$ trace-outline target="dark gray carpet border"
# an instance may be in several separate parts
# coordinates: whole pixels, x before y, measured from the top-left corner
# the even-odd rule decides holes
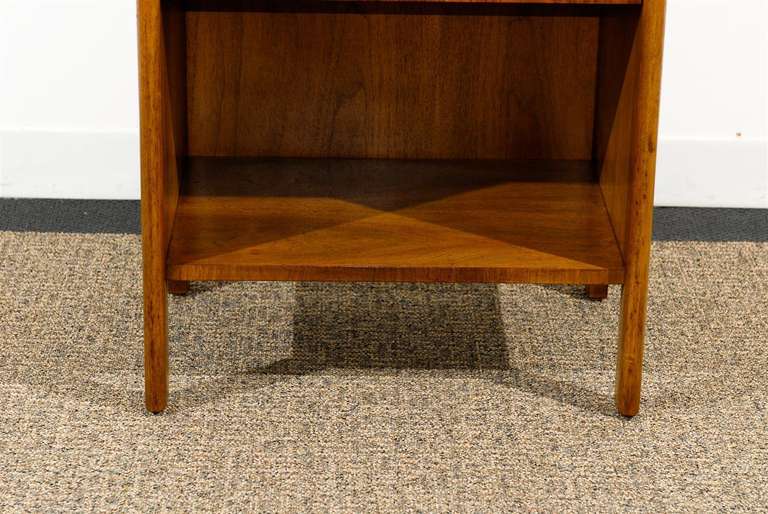
[[[0,199],[0,231],[33,232],[138,234],[140,230],[139,201],[98,200],[18,199]],[[658,241],[696,241],[719,242],[733,241],[768,242],[768,209],[738,209],[676,208],[662,207],[655,210],[654,239]]]
[[[140,234],[140,202],[132,200],[73,200],[51,199],[0,199],[0,231],[30,232],[81,233],[93,234],[98,233],[131,234]]]

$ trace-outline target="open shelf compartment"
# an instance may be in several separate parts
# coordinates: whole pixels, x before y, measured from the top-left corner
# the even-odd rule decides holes
[[[590,161],[387,160],[367,159],[274,159],[206,157],[189,158],[174,222],[167,265],[168,278],[176,280],[262,280],[567,283],[594,284],[621,283],[624,275],[622,260]]]

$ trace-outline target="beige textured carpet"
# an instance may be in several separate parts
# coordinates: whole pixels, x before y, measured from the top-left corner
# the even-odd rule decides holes
[[[76,510],[467,511],[761,510],[768,502],[768,243],[656,243],[654,250],[645,386],[641,414],[631,421],[615,416],[611,398],[619,290],[613,287],[607,303],[585,301],[580,288],[563,287],[464,285],[196,284],[191,296],[171,301],[172,404],[165,416],[146,415],[142,405],[140,256],[139,239],[132,235],[66,235],[0,232],[0,511]]]

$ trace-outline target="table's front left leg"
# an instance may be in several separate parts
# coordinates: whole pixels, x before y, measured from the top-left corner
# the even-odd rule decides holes
[[[166,285],[162,277],[156,278],[145,272],[144,289],[144,358],[145,380],[145,402],[147,410],[156,414],[164,411],[167,405],[168,397],[168,318]]]

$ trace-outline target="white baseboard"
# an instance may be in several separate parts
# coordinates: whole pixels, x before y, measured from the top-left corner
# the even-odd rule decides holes
[[[713,207],[768,208],[768,140],[672,139],[661,137],[659,147],[656,180],[655,205],[660,206]]]
[[[0,131],[0,197],[36,198],[97,199],[137,199],[140,195],[139,164],[140,160],[138,131],[91,132],[87,131]]]
[[[140,193],[139,170],[139,137],[136,131],[111,132],[35,131],[0,131],[0,197],[96,199],[138,199]],[[768,140],[694,140],[662,138],[660,142],[655,203],[661,206],[719,207],[768,208]]]

